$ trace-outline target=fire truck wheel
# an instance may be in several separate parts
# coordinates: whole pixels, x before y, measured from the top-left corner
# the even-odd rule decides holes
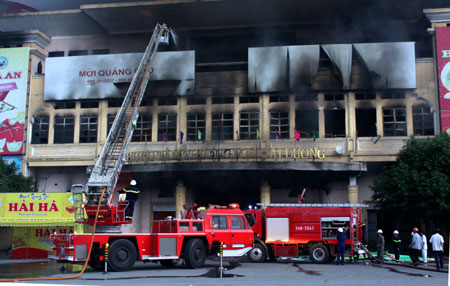
[[[314,244],[310,249],[310,259],[311,259],[313,263],[324,264],[322,263],[327,263],[329,260],[330,254],[328,249],[325,245],[319,244]]]
[[[117,271],[126,271],[132,268],[136,260],[137,256],[137,252],[135,247],[133,243],[126,239],[121,239],[114,241],[111,245],[109,249],[109,258],[108,263],[112,270]]]
[[[202,240],[198,239],[193,239],[189,240],[185,247],[184,254],[184,259],[186,263],[186,265],[190,268],[199,268],[203,266],[205,262],[206,258],[206,249],[204,244]]]
[[[258,243],[259,244],[255,244],[255,247],[249,251],[247,255],[249,260],[252,262],[263,262],[266,260],[267,256],[266,250],[264,246]]]

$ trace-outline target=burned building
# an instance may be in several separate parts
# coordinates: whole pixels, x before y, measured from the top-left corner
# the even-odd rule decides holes
[[[25,162],[26,173],[36,178],[38,192],[67,191],[74,183],[85,184],[91,168],[99,154],[156,22],[164,22],[173,29],[170,46],[160,48],[140,110],[124,170],[130,172],[143,191],[137,204],[134,225],[123,227],[126,231],[149,232],[152,221],[169,215],[175,216],[184,204],[218,204],[239,203],[243,209],[261,203],[297,202],[298,196],[306,189],[306,203],[365,203],[371,205],[367,215],[374,216],[371,183],[383,167],[393,161],[410,136],[430,137],[439,131],[437,92],[431,37],[427,33],[422,8],[441,6],[439,0],[405,9],[406,1],[363,3],[359,1],[317,1],[313,4],[305,1],[191,1],[187,0],[83,5],[72,10],[10,14],[0,19],[1,38],[9,43],[25,43],[32,47],[30,91],[28,97],[28,119]]]

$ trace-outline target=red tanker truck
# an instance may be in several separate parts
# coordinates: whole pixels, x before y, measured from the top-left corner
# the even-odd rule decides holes
[[[53,247],[50,257],[61,262],[82,263],[86,261],[89,252],[91,251],[89,265],[96,269],[103,269],[105,248],[109,248],[108,266],[115,271],[125,271],[131,269],[137,260],[159,262],[164,266],[170,266],[179,259],[183,258],[187,266],[191,268],[199,268],[204,265],[207,255],[216,255],[219,251],[219,244],[223,243],[223,257],[242,256],[252,249],[254,234],[238,204],[231,204],[227,206],[213,206],[208,209],[196,209],[196,207],[185,207],[181,219],[168,219],[154,221],[152,233],[142,234],[104,233],[95,234],[92,250],[89,248],[92,234],[56,234],[51,236]]]
[[[279,257],[297,257],[301,255],[309,255],[313,263],[324,263],[331,262],[337,255],[337,242],[336,235],[339,227],[347,228],[346,256],[351,256],[360,252],[358,241],[362,241],[361,218],[361,210],[366,205],[356,204],[258,204],[263,208],[243,211],[255,234],[255,241],[254,248],[248,252],[249,261],[262,262]]]

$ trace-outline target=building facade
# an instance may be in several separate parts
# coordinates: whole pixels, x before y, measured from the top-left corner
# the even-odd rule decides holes
[[[33,35],[32,45],[40,52],[30,57],[31,80],[28,100],[26,154],[24,165],[27,174],[35,177],[38,192],[69,191],[72,184],[85,184],[103,145],[129,83],[134,63],[145,48],[156,20],[164,19],[174,29],[170,45],[161,48],[152,79],[142,102],[124,170],[130,172],[142,191],[132,225],[124,226],[124,231],[150,232],[152,220],[177,215],[184,204],[226,204],[236,202],[243,208],[260,203],[295,203],[305,188],[307,203],[365,203],[370,205],[367,216],[370,231],[376,228],[371,184],[382,168],[395,160],[395,156],[411,135],[423,139],[439,132],[440,126],[436,81],[435,62],[427,38],[394,37],[379,33],[365,34],[363,28],[352,34],[342,31],[342,37],[335,35],[346,21],[343,15],[337,22],[317,23],[303,12],[285,14],[283,18],[272,16],[273,1],[245,5],[198,2],[174,3],[163,1],[159,4],[139,3],[85,5],[76,10],[61,12],[37,12],[6,16],[10,24],[19,23],[24,31],[1,35],[9,44],[22,42],[17,35]],[[254,9],[259,10],[266,19],[255,19],[240,14]],[[302,5],[288,0],[281,8],[302,11]],[[197,18],[178,18],[180,11]],[[318,10],[311,11],[319,20]],[[242,11],[232,18],[233,11]]]

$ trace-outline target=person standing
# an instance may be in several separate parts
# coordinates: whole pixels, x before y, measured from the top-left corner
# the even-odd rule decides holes
[[[394,253],[395,257],[395,261],[398,262],[399,262],[400,254],[401,243],[401,239],[397,230],[394,230],[393,235],[393,236],[392,240]]]
[[[135,180],[131,180],[130,182],[130,186],[126,187],[128,188],[123,188],[122,192],[126,194],[126,200],[127,200],[129,204],[125,211],[125,219],[127,220],[131,220],[133,216],[135,202],[139,199],[140,193],[139,189],[137,188],[137,184]]]
[[[418,258],[422,249],[423,244],[422,239],[418,233],[418,228],[414,226],[413,231],[412,240],[409,246],[411,259],[414,265],[417,266],[419,263],[419,258]]]
[[[338,264],[344,265],[345,244],[346,238],[346,233],[342,227],[340,227],[339,229],[338,227],[337,239],[338,243],[337,248],[337,256],[336,265],[340,265]]]
[[[420,231],[420,233],[422,240],[423,243],[422,248],[422,255],[423,263],[426,264],[427,264],[427,256],[428,250],[427,241],[427,237],[425,235],[424,231]]]
[[[383,232],[380,228],[377,232],[378,237],[377,239],[377,243],[376,248],[377,246],[377,258],[381,261],[383,262],[384,260],[384,252],[385,240],[383,234],[382,236]]]
[[[443,254],[444,246],[444,239],[440,234],[440,230],[436,228],[435,234],[431,236],[430,241],[435,258],[436,266],[437,270],[443,270],[444,268]]]

